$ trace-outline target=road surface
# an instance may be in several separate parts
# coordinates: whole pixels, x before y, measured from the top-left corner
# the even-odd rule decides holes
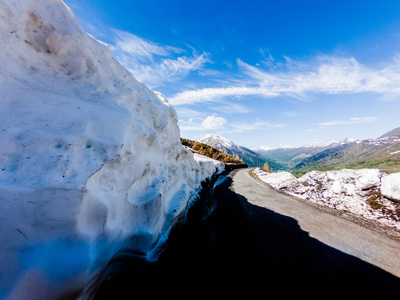
[[[276,213],[295,219],[302,230],[308,232],[309,236],[325,244],[341,251],[359,258],[393,274],[400,277],[400,241],[391,238],[361,226],[350,221],[328,213],[295,198],[281,193],[262,182],[251,177],[248,169],[242,169],[231,174],[233,182],[232,187],[234,192],[246,198],[249,204],[268,209]],[[252,218],[252,208],[243,201],[241,202],[248,219],[254,230],[262,232],[256,228],[260,228],[259,220]]]
[[[300,298],[315,299],[338,297],[348,299],[374,298],[379,299],[397,299],[400,293],[399,242],[319,209],[293,197],[287,196],[248,176],[249,168],[233,171],[219,178],[217,182],[201,192],[200,199],[196,200],[171,230],[166,246],[156,262],[147,261],[145,257],[126,249],[117,254],[99,279],[100,283],[94,291],[96,300],[109,299],[131,299],[137,296],[156,292],[172,294],[181,297],[219,298],[224,299],[243,296],[247,299],[258,297],[278,297],[283,299]]]

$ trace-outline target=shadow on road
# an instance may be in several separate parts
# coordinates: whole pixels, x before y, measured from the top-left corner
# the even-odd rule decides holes
[[[280,298],[300,295],[315,298],[338,296],[346,298],[353,296],[361,297],[365,296],[392,299],[400,295],[400,279],[366,262],[328,246],[309,236],[307,232],[302,230],[295,219],[281,215],[267,209],[250,204],[245,197],[236,194],[230,189],[232,180],[226,176],[226,180],[212,191],[203,192],[200,199],[190,208],[185,222],[173,228],[166,248],[157,263],[148,263],[136,258],[115,261],[97,294],[95,299],[110,299],[118,295],[122,295],[117,299],[130,299],[139,294],[151,292],[180,293],[186,291],[192,295],[205,296],[209,295],[240,296],[245,293],[246,297],[268,295]],[[243,207],[252,217],[246,218]]]

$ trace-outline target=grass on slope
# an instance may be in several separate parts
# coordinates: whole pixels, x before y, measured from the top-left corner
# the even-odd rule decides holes
[[[296,177],[299,177],[311,170],[325,171],[341,169],[360,169],[369,168],[378,169],[383,172],[390,173],[400,172],[400,142],[387,147],[376,153],[362,158],[350,163],[339,163],[333,164],[326,166],[318,166],[317,162],[314,166],[306,168],[294,170],[293,173]]]
[[[345,167],[358,169],[363,168],[376,168],[382,170],[380,171],[391,173],[396,172],[400,172],[400,143],[396,143],[375,154],[370,156],[355,163],[351,164]]]

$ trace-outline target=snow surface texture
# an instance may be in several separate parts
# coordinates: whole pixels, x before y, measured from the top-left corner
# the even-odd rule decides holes
[[[223,164],[191,153],[181,146],[176,112],[161,94],[156,94],[140,83],[114,59],[109,48],[85,33],[72,12],[61,0],[24,0],[16,1],[0,0],[0,130],[1,134],[0,163],[0,299],[52,299],[84,289],[90,280],[108,261],[116,251],[127,244],[145,255],[164,238],[174,217],[182,211],[200,187],[201,181],[224,169]]]
[[[391,174],[382,178],[381,193],[385,196],[394,200],[400,201],[400,173],[394,173],[396,174]]]
[[[370,220],[374,220],[386,225],[400,229],[400,224],[399,205],[381,196],[382,195],[396,201],[400,202],[400,173],[387,175],[376,169],[371,169],[351,170],[347,169],[323,172],[319,171],[314,171],[307,173],[298,179],[289,172],[271,173],[267,173],[258,168],[253,171],[259,178],[273,187],[294,196],[316,203],[352,213]]]

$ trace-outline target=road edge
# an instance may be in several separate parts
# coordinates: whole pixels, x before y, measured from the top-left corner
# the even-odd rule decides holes
[[[252,174],[252,171],[256,168],[248,168],[246,174],[249,178],[258,184],[262,186],[271,188],[280,193],[284,195],[292,197],[298,201],[306,204],[330,214],[352,222],[358,225],[384,235],[393,240],[400,241],[400,230],[398,230],[389,226],[386,226],[378,222],[372,220],[366,219],[361,216],[354,214],[350,212],[337,210],[333,208],[316,203],[308,201],[284,192],[284,191],[276,189],[260,179],[258,176]]]

